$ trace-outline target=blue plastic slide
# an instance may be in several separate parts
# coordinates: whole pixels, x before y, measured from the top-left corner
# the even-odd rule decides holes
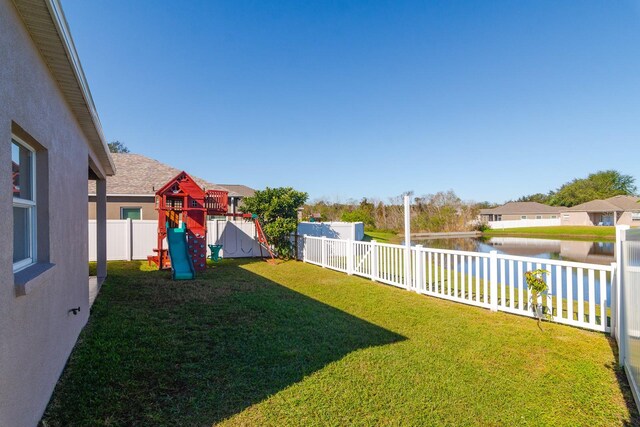
[[[195,278],[195,271],[192,262],[191,257],[189,256],[186,230],[184,224],[179,228],[171,228],[167,227],[167,235],[168,249],[171,262],[172,276],[174,280],[189,280]]]

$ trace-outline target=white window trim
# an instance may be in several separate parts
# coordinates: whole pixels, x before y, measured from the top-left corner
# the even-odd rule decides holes
[[[31,243],[30,256],[24,259],[13,263],[13,271],[14,273],[34,264],[37,262],[37,229],[36,212],[37,208],[36,159],[36,151],[28,144],[18,137],[12,134],[11,136],[12,144],[14,141],[32,153],[30,169],[32,174],[31,181],[31,188],[32,200],[28,200],[16,197],[13,197],[13,202],[12,206],[22,208],[28,208],[30,216],[29,239]]]
[[[536,215],[536,218],[534,219],[543,219],[542,216],[543,215]]]
[[[526,215],[521,215],[520,219],[523,220],[524,220],[528,219]]]
[[[143,220],[143,210],[141,206],[121,206],[120,209],[120,219],[122,220],[127,218],[123,218],[123,213],[124,209],[138,209],[140,212],[140,220]]]

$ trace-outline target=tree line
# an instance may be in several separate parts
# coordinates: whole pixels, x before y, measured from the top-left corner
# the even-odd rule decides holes
[[[530,201],[556,206],[572,207],[587,202],[598,199],[604,199],[619,195],[635,195],[637,191],[634,176],[623,174],[615,170],[606,170],[590,174],[585,178],[577,178],[560,186],[557,190],[546,193],[539,193],[523,196],[516,200],[521,202]]]
[[[358,202],[353,200],[342,203],[332,203],[325,200],[317,200],[304,206],[302,214],[304,220],[311,218],[320,221],[334,221],[363,222],[366,229],[372,229],[396,231],[401,230],[404,226],[404,209],[403,200],[405,195],[412,196],[411,217],[411,231],[449,232],[454,231],[469,230],[473,228],[472,221],[477,217],[479,210],[484,204],[463,201],[452,189],[422,196],[414,197],[413,192],[409,192],[384,200],[364,198]]]

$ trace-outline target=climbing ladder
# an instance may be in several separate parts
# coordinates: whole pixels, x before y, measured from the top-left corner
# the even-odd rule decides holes
[[[270,255],[272,260],[275,259],[274,253],[271,249],[269,244],[263,231],[260,223],[258,218],[257,217],[253,217],[254,222],[258,241],[261,246],[262,247],[263,247],[268,251]]]

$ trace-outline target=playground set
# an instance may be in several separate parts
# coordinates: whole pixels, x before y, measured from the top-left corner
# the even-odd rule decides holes
[[[184,170],[172,179],[156,192],[155,208],[158,212],[158,235],[157,246],[154,250],[155,254],[148,256],[149,263],[155,263],[159,269],[166,269],[171,268],[173,279],[178,280],[186,280],[195,278],[196,272],[204,271],[207,266],[207,242],[206,237],[208,216],[218,216],[239,217],[254,221],[257,239],[261,247],[265,248],[271,257],[274,258],[257,216],[249,213],[238,214],[228,213],[228,192],[219,190],[206,190],[200,187]],[[210,245],[212,260],[217,260],[221,245]],[[164,246],[165,237],[167,245],[166,250]]]

